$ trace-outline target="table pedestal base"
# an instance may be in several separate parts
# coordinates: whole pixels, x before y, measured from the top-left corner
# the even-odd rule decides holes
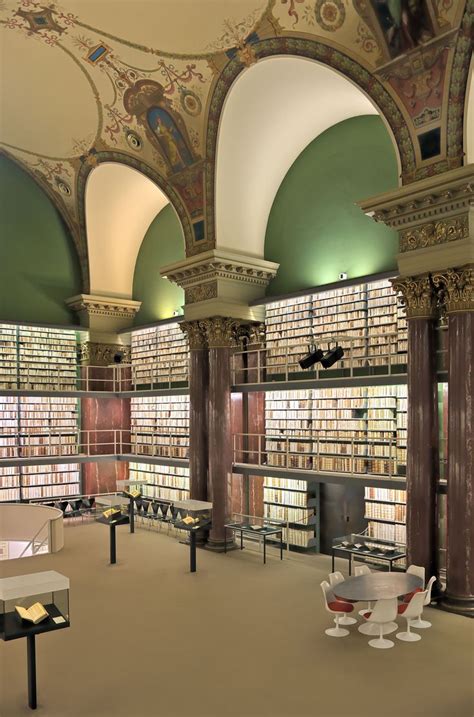
[[[365,635],[375,636],[380,634],[380,628],[378,624],[374,623],[367,623],[359,626],[358,631]],[[384,635],[389,634],[393,632],[398,629],[398,625],[394,622],[389,622],[383,626],[382,634]]]

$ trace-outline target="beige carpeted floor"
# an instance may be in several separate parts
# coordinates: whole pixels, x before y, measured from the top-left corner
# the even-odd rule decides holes
[[[380,652],[367,646],[368,639],[352,628],[350,637],[336,640],[323,634],[331,619],[323,609],[320,583],[330,569],[330,559],[322,555],[282,562],[272,557],[264,568],[259,556],[249,549],[220,555],[198,550],[198,573],[188,573],[188,549],[174,538],[141,529],[131,536],[126,527],[117,529],[119,564],[108,566],[108,530],[99,523],[66,528],[66,547],[58,554],[5,562],[0,566],[4,576],[54,569],[71,578],[71,628],[37,637],[38,687],[38,714],[47,717],[97,716],[220,717],[342,717],[473,717],[473,655],[474,621],[432,609],[427,611],[433,625],[416,644],[396,642],[394,649]],[[26,705],[26,646],[23,640],[0,644],[1,690],[0,715],[10,717],[31,714]]]

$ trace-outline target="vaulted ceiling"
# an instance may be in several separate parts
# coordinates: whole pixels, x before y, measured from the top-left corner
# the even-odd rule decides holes
[[[122,162],[145,174],[167,194],[182,220],[188,255],[214,246],[214,175],[219,124],[226,97],[239,73],[267,56],[298,55],[331,66],[361,88],[384,115],[399,145],[404,182],[444,170],[462,162],[462,117],[470,49],[469,22],[464,0],[423,0],[421,13],[404,25],[388,3],[362,0],[119,0],[66,0],[53,4],[35,0],[0,0],[0,44],[2,51],[0,142],[4,152],[32,173],[50,195],[71,229],[82,265],[85,291],[90,287],[85,205],[88,173],[101,162]],[[439,151],[426,158],[419,137],[433,130],[439,133]],[[294,113],[287,133],[298,132],[298,113]],[[328,108],[322,100],[318,108],[322,125]],[[254,122],[250,131],[265,133],[268,127]],[[281,104],[287,102],[282,86]]]

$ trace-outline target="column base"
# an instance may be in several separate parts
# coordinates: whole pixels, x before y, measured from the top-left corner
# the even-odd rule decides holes
[[[204,547],[205,549],[210,551],[222,553],[226,551],[228,552],[237,549],[237,545],[233,539],[228,540],[226,547],[224,540],[216,539],[209,538],[207,542]]]
[[[439,608],[444,610],[450,612],[468,617],[474,618],[474,596],[466,597],[461,597],[453,596],[446,592],[438,604]]]

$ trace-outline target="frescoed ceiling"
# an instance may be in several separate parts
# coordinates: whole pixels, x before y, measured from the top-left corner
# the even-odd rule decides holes
[[[318,41],[318,56],[331,65],[334,52],[339,58],[338,70],[344,74],[346,65],[351,65],[353,76],[371,77],[384,88],[408,128],[400,141],[413,141],[415,166],[425,161],[416,141],[418,134],[447,124],[446,110],[448,87],[447,68],[463,76],[467,50],[455,48],[457,32],[463,17],[464,0],[423,0],[420,16],[402,18],[386,0],[153,0],[63,0],[55,4],[40,0],[0,0],[0,44],[2,56],[0,145],[4,152],[22,165],[41,183],[62,213],[73,234],[82,264],[85,289],[89,286],[87,244],[84,199],[88,172],[103,161],[121,161],[143,172],[164,190],[181,217],[189,255],[213,246],[205,204],[209,193],[209,162],[209,131],[216,132],[221,110],[213,93],[219,79],[225,78],[228,66],[237,62],[242,70],[259,60],[264,44],[266,54],[291,54],[297,41],[299,54],[304,56],[306,44]],[[441,133],[441,147],[446,148],[446,137]]]

